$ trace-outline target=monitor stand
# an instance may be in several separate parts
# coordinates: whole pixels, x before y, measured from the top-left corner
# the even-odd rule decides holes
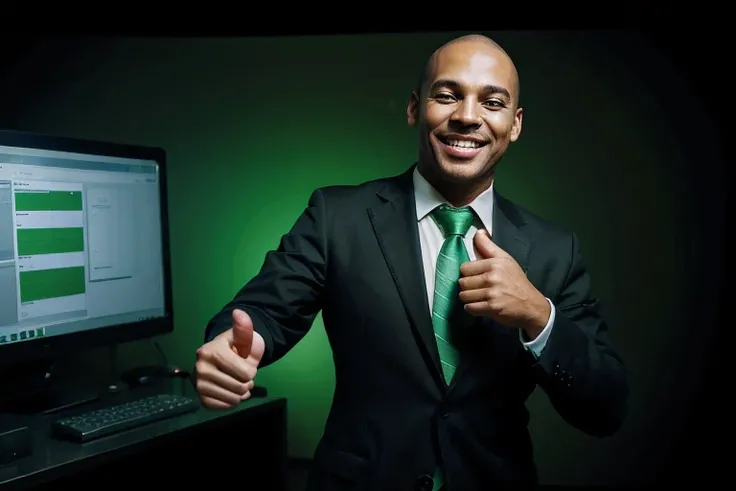
[[[100,391],[88,387],[70,386],[58,382],[52,375],[53,362],[48,360],[25,363],[21,366],[15,365],[0,372],[0,413],[10,413],[31,415],[50,414],[96,401],[100,398]]]

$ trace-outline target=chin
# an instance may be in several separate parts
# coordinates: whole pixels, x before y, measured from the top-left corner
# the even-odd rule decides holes
[[[449,182],[460,184],[472,183],[485,178],[489,173],[493,166],[483,160],[475,161],[477,160],[457,161],[451,160],[440,157],[435,160],[435,168],[440,178]]]
[[[451,160],[441,159],[437,159],[438,167],[441,171],[449,176],[454,176],[458,178],[467,178],[476,177],[482,175],[487,166],[486,162],[464,161],[460,161],[456,162]]]

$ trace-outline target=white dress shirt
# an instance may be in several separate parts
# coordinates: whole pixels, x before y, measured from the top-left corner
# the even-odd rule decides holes
[[[448,203],[415,168],[413,175],[418,225],[428,298],[428,302],[431,310],[433,304],[436,262],[441,247],[445,239],[442,233],[434,221],[429,215],[432,210],[443,203]],[[469,205],[477,215],[465,236],[464,240],[469,257],[471,261],[476,259],[476,253],[473,243],[473,237],[478,230],[485,228],[492,236],[492,222],[494,201],[493,192],[493,185],[482,193]],[[547,298],[551,308],[551,315],[545,327],[536,339],[529,341],[524,340],[523,331],[519,330],[520,340],[526,348],[536,356],[540,356],[550,334],[554,322],[555,310],[551,301]]]

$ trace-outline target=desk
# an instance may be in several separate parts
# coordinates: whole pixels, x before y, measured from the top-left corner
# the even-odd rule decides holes
[[[191,486],[196,478],[220,487],[233,483],[242,488],[249,477],[256,476],[262,484],[258,488],[278,491],[286,488],[286,400],[279,398],[253,398],[230,410],[200,410],[81,444],[51,438],[51,422],[60,416],[93,408],[97,405],[128,400],[164,390],[197,397],[187,381],[177,380],[162,387],[137,389],[109,396],[95,404],[51,415],[34,417],[31,422],[34,438],[32,455],[0,467],[0,490],[21,489],[48,490],[68,486],[77,490],[124,486],[135,486],[136,491],[157,481],[158,487]]]

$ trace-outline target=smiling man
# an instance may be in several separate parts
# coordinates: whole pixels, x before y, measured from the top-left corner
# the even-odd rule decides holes
[[[315,190],[302,214],[274,251],[268,253],[262,268],[207,325],[204,345],[197,351],[196,382],[204,406],[227,409],[250,397],[257,370],[278,361],[304,337],[320,310],[334,356],[336,381],[333,402],[308,485],[309,490],[423,491],[526,490],[538,485],[525,403],[534,388],[540,385],[564,420],[585,433],[601,437],[613,434],[624,421],[628,391],[625,369],[610,343],[576,235],[559,228],[502,197],[494,188],[494,169],[508,148],[520,135],[522,123],[518,73],[509,57],[492,39],[468,35],[445,44],[432,55],[407,107],[408,123],[418,130],[419,162],[400,175],[352,186],[333,186]],[[242,443],[259,445],[242,434]]]

